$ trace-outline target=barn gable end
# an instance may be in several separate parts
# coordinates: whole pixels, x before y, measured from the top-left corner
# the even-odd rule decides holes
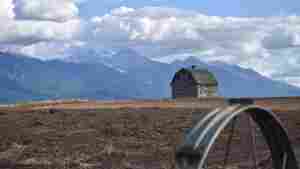
[[[201,69],[196,67],[197,66],[193,66],[189,68],[183,68],[178,71],[174,76],[171,82],[172,93],[172,97],[175,98],[185,98],[190,97],[197,98],[202,97],[217,96],[218,87],[218,83],[215,77],[212,73],[205,69]]]

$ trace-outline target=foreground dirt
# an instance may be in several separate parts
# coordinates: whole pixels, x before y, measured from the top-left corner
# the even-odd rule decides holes
[[[53,169],[72,168],[101,168],[105,169],[114,168],[174,168],[174,153],[177,144],[181,143],[183,133],[185,129],[191,127],[191,113],[195,110],[183,109],[121,109],[117,110],[61,111],[55,110],[55,112],[43,111],[36,111],[25,113],[10,113],[0,112],[0,168],[34,168],[38,169],[49,168]]]
[[[21,169],[171,169],[175,168],[174,155],[177,145],[182,142],[184,132],[192,126],[192,112],[208,112],[209,110],[200,109],[158,108],[126,108],[122,109],[75,110],[32,110],[28,112],[10,112],[0,111],[0,169]],[[284,123],[291,137],[293,144],[296,149],[300,143],[300,111],[286,111],[277,113]]]

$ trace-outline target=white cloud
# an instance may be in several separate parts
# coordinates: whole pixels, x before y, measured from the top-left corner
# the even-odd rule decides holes
[[[89,47],[127,47],[132,48],[142,53],[146,56],[155,57],[184,53],[175,57],[188,56],[188,53],[198,54],[200,59],[207,61],[224,61],[230,63],[252,68],[267,76],[275,79],[284,80],[292,84],[300,85],[300,16],[288,16],[248,18],[208,16],[192,11],[188,11],[171,8],[153,7],[148,7],[136,9],[125,7],[117,8],[102,16],[98,16],[86,21],[78,19],[78,9],[75,4],[85,3],[77,0],[26,0],[16,0],[16,18],[12,9],[14,5],[11,0],[0,0],[0,9],[0,48],[11,48],[26,54],[51,57],[66,56],[69,48],[75,46],[79,41]]]
[[[133,8],[130,8],[123,6],[120,7],[112,10],[111,13],[114,15],[121,15],[128,14],[135,11]]]
[[[2,25],[0,25],[0,44],[15,44],[26,45],[43,41],[65,41],[72,40],[80,30],[80,20],[72,20],[67,22],[61,23],[45,21],[9,21]]]
[[[79,13],[79,9],[76,5],[75,1],[71,0],[16,0],[15,6],[16,16],[17,18],[35,20],[49,20],[63,22],[77,17]]]
[[[13,0],[1,0],[0,3],[0,21],[6,19],[6,20],[8,19],[12,19],[14,16],[13,7],[14,9]]]
[[[152,7],[148,7],[137,9],[122,7],[114,10],[103,16],[92,19],[93,31],[93,43],[99,43],[111,46],[129,46],[149,56],[154,57],[189,52],[197,50],[206,51],[215,51],[199,56],[202,60],[212,61],[217,60],[252,68],[267,76],[282,80],[290,79],[293,84],[300,81],[300,72],[293,76],[289,75],[300,68],[300,58],[299,54],[300,36],[300,16],[259,17],[255,18],[240,17],[227,17],[209,16],[191,11],[186,11],[172,8]],[[284,76],[279,76],[284,73]]]
[[[41,42],[30,45],[15,49],[19,53],[27,55],[44,60],[53,59],[61,59],[68,56],[66,52],[66,51],[71,50],[75,48],[81,47],[85,44],[79,41],[64,42],[58,41],[50,41],[48,42]]]
[[[232,49],[247,53],[251,53],[263,49],[273,49],[293,47],[300,43],[300,17],[295,16],[285,17],[253,18],[242,18],[226,17],[208,16],[198,13],[170,8],[152,7],[148,7],[137,9],[122,7],[114,10],[103,16],[92,19],[94,26],[94,39],[101,39],[110,33],[111,39],[121,39],[123,43],[142,42],[146,44],[153,43],[169,48],[175,47],[179,49],[209,48]]]
[[[56,1],[60,5],[68,11],[68,7],[66,7],[65,3],[73,4],[72,0],[58,1],[54,0],[50,1],[41,1],[32,0],[28,1],[22,0],[16,0],[14,5],[13,0],[1,0],[0,3],[0,49],[18,49],[27,46],[33,45],[37,43],[46,42],[57,42],[61,43],[74,41],[78,37],[81,30],[81,20],[74,18],[67,14],[68,12],[64,13],[59,11],[64,11],[61,9],[55,9],[53,5],[50,7],[48,12],[43,6],[46,2],[50,5]],[[16,5],[16,11],[21,10],[20,4],[23,4],[24,9],[28,8],[32,15],[32,17],[29,17],[29,14],[21,18],[17,15],[15,18],[14,8]],[[39,5],[35,6],[33,5],[31,9],[27,7],[31,2],[33,4],[38,3]],[[46,13],[52,13],[53,15],[49,14],[49,17],[44,17]],[[40,13],[40,17],[36,16]]]

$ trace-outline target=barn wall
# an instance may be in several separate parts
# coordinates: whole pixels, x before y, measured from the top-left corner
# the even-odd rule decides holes
[[[197,88],[198,88],[197,91],[197,96],[198,98],[207,96],[211,97],[209,96],[217,96],[218,94],[218,88],[215,86],[210,86],[198,85]],[[204,96],[202,92],[203,91],[203,89],[206,94]]]
[[[203,97],[208,96],[208,88],[204,86],[198,85],[197,86],[197,97]]]
[[[208,96],[218,96],[218,87],[216,86],[209,86],[208,89],[208,94],[209,92]]]
[[[188,97],[199,98],[209,96],[217,96],[218,94],[218,90],[217,86],[211,85],[200,85],[196,83],[193,76],[190,72],[186,71],[180,71],[176,73],[171,84],[172,90],[172,98],[184,98]]]
[[[172,86],[172,98],[177,98],[192,97],[197,98],[202,97],[206,97],[201,94],[201,86],[199,85],[195,85],[194,83],[186,81],[181,81],[177,80]],[[207,96],[218,96],[218,90],[217,86],[205,86],[207,94]]]
[[[179,82],[175,84],[174,84],[172,88],[172,97],[175,98],[193,97],[197,97],[197,90],[198,90],[196,86],[195,85],[187,84],[184,82]]]
[[[194,81],[193,78],[189,72],[181,71],[183,72],[179,72],[175,75],[175,79],[173,83],[172,84],[172,97],[175,98],[193,97],[197,97],[197,93],[198,91],[197,86],[196,86]]]

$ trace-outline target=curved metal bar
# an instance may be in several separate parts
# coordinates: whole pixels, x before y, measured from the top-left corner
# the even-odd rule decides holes
[[[285,169],[298,169],[297,162],[292,148],[289,141],[287,133],[281,123],[278,119],[274,114],[274,113],[261,107],[253,105],[249,105],[241,107],[239,105],[234,108],[231,106],[225,109],[227,111],[223,111],[213,117],[209,122],[206,127],[201,127],[204,129],[201,134],[196,140],[193,146],[193,149],[196,150],[199,146],[204,147],[204,151],[199,153],[199,158],[195,158],[199,160],[197,167],[198,169],[202,169],[205,161],[212,146],[221,132],[229,124],[232,119],[245,112],[250,114],[253,120],[257,123],[261,130],[266,140],[271,151],[273,162],[274,169],[283,169],[282,166]],[[277,131],[273,133],[273,131]]]
[[[199,122],[194,126],[190,132],[190,133],[187,134],[186,139],[192,140],[193,135],[195,135],[197,131],[201,130],[201,128],[205,127],[205,124],[218,113],[223,109],[221,108],[216,108],[216,109],[209,113],[203,116],[203,118],[201,118]]]
[[[231,151],[230,147],[233,137],[236,124],[236,119],[237,121],[236,117],[234,120],[233,118],[233,123],[232,123],[229,137],[226,144],[225,151],[226,149],[225,154],[225,156],[223,164],[223,169],[226,169],[230,153],[230,149]]]
[[[272,112],[260,107],[251,105],[250,106],[246,106],[241,108],[228,116],[224,121],[219,127],[212,137],[209,139],[210,141],[207,145],[202,156],[202,158],[200,161],[199,166],[198,168],[203,166],[204,162],[206,159],[208,155],[208,153],[211,148],[213,144],[216,140],[218,136],[221,132],[230,122],[233,118],[244,112],[252,113],[256,113],[256,110],[261,110],[258,112],[262,113],[266,113],[269,114],[273,121],[276,120],[275,126],[269,126],[272,128],[276,128],[279,130],[274,130],[281,133],[280,135],[284,135],[286,137],[275,138],[274,136],[270,141],[270,137],[267,137],[267,140],[271,149],[271,151],[278,148],[273,146],[278,146],[278,142],[276,143],[269,143],[276,139],[280,140],[280,142],[284,142],[284,143],[287,147],[283,149],[289,149],[291,157],[290,156],[286,157],[288,162],[290,157],[295,159],[294,154],[290,145],[286,132],[281,124],[274,114]],[[286,150],[278,150],[275,152],[273,151],[272,154],[273,159],[275,159],[277,164],[279,165],[275,165],[278,169],[282,169],[283,163],[282,165],[283,161],[282,157],[278,158],[278,154],[284,154]],[[295,169],[298,167],[296,162],[291,169]],[[263,130],[263,134],[267,134],[265,130]],[[268,132],[272,131],[273,130],[268,130]],[[289,164],[285,165],[288,166],[288,165]],[[297,160],[292,160],[295,161]]]
[[[221,124],[225,117],[227,116],[237,109],[238,109],[240,105],[234,105],[236,106],[232,106],[228,107],[223,111],[218,114],[214,117],[203,131],[199,137],[197,138],[195,143],[194,144],[194,149],[198,149],[197,148],[203,140],[208,140],[206,139],[210,132],[210,131],[214,131],[215,129],[219,124],[220,122]]]
[[[276,117],[274,113],[268,110],[266,110],[262,108],[258,109],[253,108],[246,111],[250,113],[251,113],[252,117],[256,123],[260,126],[262,132],[266,140],[271,151],[273,166],[277,169],[282,169],[282,166],[285,166],[285,169],[294,169],[292,168],[298,169],[298,164],[287,133],[280,120]],[[286,161],[286,165],[282,165],[285,163]],[[287,157],[283,157],[285,156],[285,153]],[[285,162],[285,158],[287,158],[286,160]]]
[[[247,107],[243,107],[236,111],[230,114],[226,118],[220,125],[216,131],[209,139],[210,140],[206,146],[203,147],[205,147],[204,152],[202,155],[202,157],[199,164],[198,169],[202,169],[202,165],[203,166],[205,161],[207,158],[209,151],[216,140],[217,138],[225,127],[229,124],[232,119],[242,112],[243,112],[248,109],[248,105]]]

